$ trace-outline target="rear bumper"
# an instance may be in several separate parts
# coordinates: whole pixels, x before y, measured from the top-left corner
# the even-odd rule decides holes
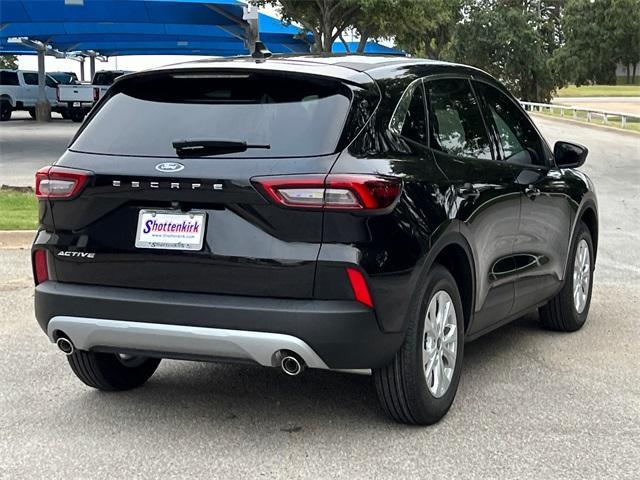
[[[70,284],[48,281],[36,286],[35,299],[36,317],[41,327],[53,339],[55,330],[72,329],[76,338],[70,338],[81,349],[121,349],[151,352],[171,358],[204,358],[252,361],[264,365],[272,365],[272,354],[284,348],[298,353],[311,367],[338,369],[365,369],[381,367],[389,363],[404,339],[401,333],[385,333],[380,330],[373,311],[353,301],[298,300],[171,292]]]

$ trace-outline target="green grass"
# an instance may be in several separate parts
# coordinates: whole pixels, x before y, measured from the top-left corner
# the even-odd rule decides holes
[[[621,129],[621,118],[617,116],[608,116],[607,122],[605,125],[603,118],[594,114],[592,116],[591,124],[604,125]],[[565,110],[564,114],[564,118],[581,121],[587,123],[587,112],[580,111],[576,111],[576,117],[574,118],[572,110]],[[631,130],[640,132],[640,119],[627,117],[627,121],[625,130]],[[552,109],[545,108],[543,112],[539,112],[537,111],[533,113],[547,115],[555,117],[562,117],[560,108],[550,108]]]
[[[617,80],[616,84],[619,85],[640,85],[640,75],[637,74],[636,77],[635,82],[631,82],[631,80],[628,84],[626,76],[617,76]]]
[[[38,204],[33,192],[20,192],[9,190],[0,190],[0,230],[32,230],[36,229],[38,222]]]
[[[572,86],[568,86],[557,91],[557,97],[621,97],[640,96],[640,85],[589,85],[580,87]]]

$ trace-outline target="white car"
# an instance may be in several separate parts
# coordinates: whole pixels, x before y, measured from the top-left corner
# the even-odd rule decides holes
[[[35,119],[35,108],[38,97],[38,73],[33,71],[13,70],[4,69],[0,71],[0,120],[3,121],[9,120],[13,111],[18,110],[27,110]],[[61,113],[65,106],[59,103],[57,99],[57,81],[47,74],[45,88],[46,96],[52,107],[52,111]]]

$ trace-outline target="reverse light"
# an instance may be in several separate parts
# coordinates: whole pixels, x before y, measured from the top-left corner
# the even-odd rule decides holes
[[[356,300],[361,303],[373,309],[373,302],[365,279],[362,273],[358,270],[354,268],[347,268],[347,272],[352,289]]]
[[[393,204],[400,195],[402,184],[400,179],[371,175],[349,174],[333,174],[328,176],[322,175],[290,176],[274,177],[263,177],[253,178],[254,182],[261,186],[271,199],[277,203],[286,207],[338,210],[374,210],[383,209]]]
[[[34,251],[32,260],[33,264],[33,267],[35,284],[38,285],[48,280],[48,269],[47,254],[46,250],[39,249]]]
[[[36,186],[35,191],[37,199],[65,199],[74,197],[84,188],[91,174],[91,172],[63,167],[54,167],[44,167],[36,172]]]

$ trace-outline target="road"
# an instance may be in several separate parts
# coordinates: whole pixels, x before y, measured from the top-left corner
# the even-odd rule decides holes
[[[467,345],[460,389],[449,415],[437,425],[427,428],[406,427],[389,422],[378,408],[370,377],[312,371],[294,379],[275,371],[252,367],[165,361],[147,385],[135,391],[113,394],[97,392],[83,386],[71,373],[64,357],[49,344],[33,318],[29,259],[26,251],[0,249],[0,479],[152,478],[401,478],[636,479],[640,470],[640,259],[637,246],[640,234],[640,137],[543,119],[536,119],[548,140],[563,138],[583,143],[592,150],[585,170],[597,183],[601,213],[601,236],[591,312],[585,328],[571,335],[540,330],[535,313]]]

